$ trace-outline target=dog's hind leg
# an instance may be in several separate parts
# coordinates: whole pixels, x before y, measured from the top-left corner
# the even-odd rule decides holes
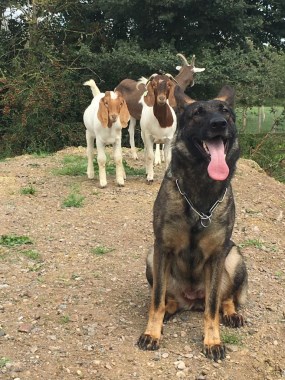
[[[153,282],[151,300],[151,305],[149,313],[149,317],[147,327],[144,333],[140,337],[137,344],[140,349],[147,350],[157,350],[159,346],[164,316],[166,311],[166,306],[165,302],[166,294],[167,279],[169,270],[169,263],[167,259],[167,255],[165,255],[154,245],[153,266],[153,274],[152,278]]]

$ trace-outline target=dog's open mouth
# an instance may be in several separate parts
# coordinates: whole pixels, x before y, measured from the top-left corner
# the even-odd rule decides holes
[[[226,155],[228,147],[228,140],[224,139],[219,136],[215,137],[215,138],[202,141],[195,140],[195,144],[202,154],[210,161],[208,167],[208,174],[212,179],[221,181],[226,179],[229,174],[229,168],[226,162]]]

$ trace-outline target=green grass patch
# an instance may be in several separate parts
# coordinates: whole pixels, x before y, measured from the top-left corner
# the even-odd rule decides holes
[[[241,345],[241,340],[240,336],[236,334],[231,332],[232,333],[226,332],[222,332],[221,334],[222,342],[226,344]]]
[[[61,168],[54,169],[52,172],[55,175],[78,176],[85,176],[87,172],[87,158],[82,156],[74,155],[66,155],[63,159]],[[128,165],[124,159],[123,164],[125,169],[126,175],[135,176],[141,176],[145,175],[145,169],[143,168],[136,169]],[[106,173],[110,175],[114,175],[116,171],[116,167],[114,163],[107,154]],[[99,170],[96,156],[93,161],[95,173]]]
[[[60,318],[60,323],[62,324],[66,324],[70,322],[71,321],[69,316],[67,315],[62,315]]]
[[[31,244],[33,243],[31,239],[29,237],[25,236],[7,235],[1,235],[0,238],[0,245],[4,246],[11,247],[18,245]]]
[[[114,251],[114,248],[110,248],[102,246],[99,246],[91,249],[91,253],[94,255],[101,256],[113,251]]]
[[[262,248],[264,245],[264,243],[257,239],[248,239],[238,245],[240,248],[249,247],[254,247],[258,249],[262,249]]]
[[[36,261],[41,261],[41,257],[39,252],[35,250],[28,250],[24,251],[19,252],[24,256],[31,260]]]
[[[6,365],[6,364],[10,362],[11,360],[5,357],[0,357],[0,368],[4,368]]]
[[[236,108],[237,124],[242,132],[247,133],[265,133],[271,130],[272,126],[275,125],[276,132],[281,132],[285,133],[284,107],[276,106],[272,107],[264,106],[263,109],[258,107],[252,107],[247,109],[246,114],[246,126],[242,128],[243,122],[243,108]]]
[[[71,192],[63,202],[62,207],[66,207],[65,208],[69,207],[73,207],[78,208],[83,207],[83,202],[85,198],[85,197],[80,194],[76,192]]]
[[[31,185],[29,185],[29,186],[21,188],[20,191],[21,194],[24,195],[34,195],[36,193],[36,189]]]

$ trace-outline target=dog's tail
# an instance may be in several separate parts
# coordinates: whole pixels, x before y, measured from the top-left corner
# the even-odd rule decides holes
[[[82,85],[88,86],[90,87],[92,92],[93,96],[94,97],[99,94],[100,94],[100,91],[95,82],[93,79],[91,79],[87,81]]]

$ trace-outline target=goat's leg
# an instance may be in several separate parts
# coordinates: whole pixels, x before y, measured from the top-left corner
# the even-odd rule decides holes
[[[160,165],[161,163],[161,159],[160,144],[155,144],[155,155],[154,164],[156,165]]]
[[[99,170],[99,179],[100,187],[102,188],[106,187],[107,183],[106,174],[106,168],[105,170],[106,163],[106,159],[105,148],[104,144],[100,141],[97,141],[96,139],[97,153],[97,158]]]
[[[167,169],[171,160],[171,141],[169,140],[167,140],[164,145],[163,149],[165,157],[165,161],[166,169]]]
[[[133,159],[137,160],[138,158],[135,145],[134,135],[135,133],[136,119],[134,119],[131,115],[130,119],[128,131],[129,131],[129,138]]]
[[[113,151],[114,159],[116,167],[116,179],[118,186],[124,186],[125,171],[123,165],[122,158],[121,139],[117,139],[113,145]]]
[[[161,161],[164,162],[165,162],[165,146],[166,145],[162,144],[161,155]]]
[[[145,161],[147,177],[147,182],[149,183],[153,182],[154,172],[153,165],[154,167],[154,159],[153,142],[152,138],[150,136],[147,136],[146,140],[145,138]]]
[[[93,164],[94,150],[94,139],[95,137],[87,130],[86,129],[86,134],[87,152],[88,165],[87,168],[87,175],[89,179],[93,179],[94,177],[94,168]]]

